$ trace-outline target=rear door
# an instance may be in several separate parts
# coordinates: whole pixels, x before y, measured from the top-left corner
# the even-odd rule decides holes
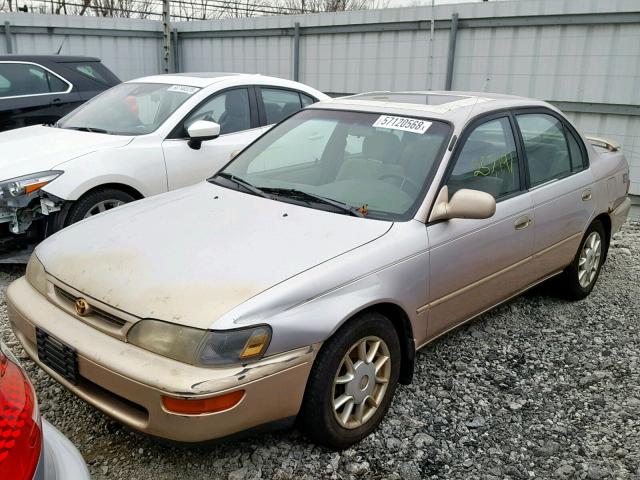
[[[0,66],[0,117],[0,130],[54,122],[66,113],[65,104],[79,101],[79,95],[72,91],[73,87],[71,83],[44,66],[29,62],[17,62],[1,61]]]
[[[179,188],[196,183],[212,176],[229,161],[233,152],[243,148],[265,131],[267,127],[260,127],[254,88],[250,86],[243,86],[228,89],[214,93],[189,113],[162,144],[166,164],[169,190]],[[189,147],[187,129],[196,120],[208,120],[220,124],[221,134],[218,138],[203,142],[198,150]]]
[[[525,159],[528,183],[534,204],[535,225],[534,229],[534,250],[535,256],[533,264],[536,276],[540,278],[556,272],[567,266],[573,259],[584,231],[594,210],[594,203],[592,190],[593,180],[584,144],[573,128],[559,115],[550,109],[538,109],[516,110],[515,115],[519,136],[521,140]]]
[[[430,249],[430,268],[428,338],[435,337],[517,293],[530,283],[531,277],[528,269],[533,247],[533,203],[531,195],[525,188],[521,151],[514,135],[514,121],[508,112],[477,120],[465,130],[451,160],[445,180],[451,198],[457,190],[464,188],[483,191],[492,195],[496,201],[496,213],[489,219],[454,219],[435,222],[427,226]]]

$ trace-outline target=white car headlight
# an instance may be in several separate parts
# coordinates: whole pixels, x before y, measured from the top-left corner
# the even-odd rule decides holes
[[[61,175],[64,171],[46,171],[31,174],[6,180],[0,182],[0,198],[7,199],[13,198],[32,193],[38,190],[54,180]]]
[[[259,325],[235,330],[215,331],[203,330],[174,324],[156,320],[143,320],[138,322],[132,327],[127,336],[127,340],[132,344],[166,357],[190,364],[202,366],[219,366],[237,364],[256,360],[262,357],[266,351],[271,338],[271,328],[266,325]]]
[[[26,269],[26,273],[25,275],[27,280],[37,291],[43,295],[46,295],[47,289],[47,282],[45,269],[34,252],[30,257]]]

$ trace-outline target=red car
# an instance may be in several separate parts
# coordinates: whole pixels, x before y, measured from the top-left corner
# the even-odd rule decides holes
[[[35,391],[24,370],[6,346],[0,342],[0,479],[23,480],[85,480],[90,478],[85,462],[78,451],[65,436],[40,416]]]

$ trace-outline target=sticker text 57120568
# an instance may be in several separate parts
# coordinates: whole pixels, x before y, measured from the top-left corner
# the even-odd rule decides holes
[[[385,115],[381,115],[373,125],[373,127],[384,128],[406,131],[420,134],[424,134],[432,124],[432,122],[411,118]]]

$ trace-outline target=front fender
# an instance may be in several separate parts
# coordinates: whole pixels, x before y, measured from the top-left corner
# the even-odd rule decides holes
[[[68,201],[75,201],[92,188],[111,183],[118,183],[126,185],[136,190],[146,197],[167,191],[167,182],[165,162],[159,140],[152,138],[144,138],[138,142],[134,141],[125,147],[101,150],[86,155],[60,164],[56,168],[65,171],[60,177],[42,189],[46,192]]]
[[[413,337],[418,344],[426,337],[427,313],[417,314],[419,307],[426,303],[429,256],[425,225],[414,220],[395,225],[382,237],[304,272],[259,294],[215,321],[211,328],[224,329],[259,323],[268,323],[273,328],[273,337],[266,355],[273,354],[324,341],[332,335],[347,321],[359,312],[375,305],[384,304],[396,306],[404,311],[410,322]]]

